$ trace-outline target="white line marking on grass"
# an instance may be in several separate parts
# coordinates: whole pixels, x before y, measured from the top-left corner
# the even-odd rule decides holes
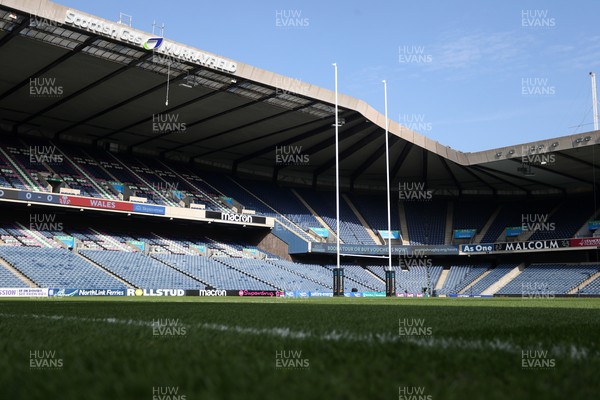
[[[515,354],[521,354],[522,350],[541,349],[548,349],[541,343],[533,344],[524,348],[517,344],[495,338],[491,339],[472,339],[448,337],[419,337],[401,336],[389,333],[378,333],[360,334],[344,331],[333,331],[325,333],[318,333],[281,327],[267,328],[259,328],[211,323],[201,323],[187,327],[207,330],[257,336],[272,336],[286,339],[332,341],[336,342],[341,341],[375,344],[404,343],[424,348],[439,349],[452,349],[482,351],[492,350]],[[140,320],[109,318],[98,318],[76,317],[57,315],[30,314],[26,315],[0,313],[0,318],[27,318],[57,320],[81,322],[92,322],[148,327],[153,327],[153,322]],[[549,348],[549,353],[555,357],[569,358],[573,360],[584,360],[590,358],[598,358],[600,355],[586,348],[573,345],[556,345]]]

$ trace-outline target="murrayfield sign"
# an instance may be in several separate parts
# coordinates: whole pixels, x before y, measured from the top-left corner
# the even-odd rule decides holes
[[[172,42],[159,37],[151,37],[141,33],[133,29],[127,25],[113,23],[86,15],[72,10],[67,10],[64,19],[64,23],[95,34],[99,34],[104,36],[150,50],[166,56],[175,58],[181,61],[188,62],[218,70],[230,73],[235,73],[237,69],[237,63]]]

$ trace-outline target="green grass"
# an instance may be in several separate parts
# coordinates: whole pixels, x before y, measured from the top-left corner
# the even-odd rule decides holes
[[[424,387],[423,399],[596,399],[600,390],[600,344],[600,299],[379,299],[351,298],[331,299],[183,298],[70,298],[64,299],[24,300],[0,300],[0,399],[153,399],[153,387],[178,388],[179,400],[230,399],[399,399],[399,387],[407,387],[409,392]],[[522,369],[522,349],[548,351],[546,358],[554,360],[554,368]],[[55,351],[63,366],[57,369],[31,369],[30,351]],[[276,368],[276,351],[300,351],[308,369]],[[156,319],[177,320],[186,335],[154,336],[151,324]],[[399,335],[399,320],[422,321],[432,334],[408,337]]]

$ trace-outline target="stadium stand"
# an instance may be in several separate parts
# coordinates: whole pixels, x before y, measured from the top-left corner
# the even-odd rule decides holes
[[[531,264],[518,276],[497,292],[500,295],[520,295],[527,296],[565,294],[570,290],[574,288],[592,274],[596,273],[599,268],[599,264]]]
[[[44,249],[25,247],[0,246],[0,257],[6,261],[40,287],[52,288],[117,289],[125,287],[123,283],[74,254],[65,249]]]
[[[516,264],[501,264],[492,269],[487,275],[474,284],[468,289],[468,294],[479,295],[493,284],[499,280],[505,275],[512,270],[518,265]]]
[[[447,203],[442,201],[430,201],[428,202],[404,202],[405,209],[410,241],[411,244],[420,245],[444,244],[444,239],[446,220]]]
[[[274,287],[239,271],[216,260],[207,257],[187,255],[157,254],[152,256],[176,269],[186,273],[198,280],[207,284],[205,288],[210,287],[218,289],[231,290],[238,290],[242,289],[253,290],[273,290]]]
[[[456,266],[451,266],[449,273],[443,286],[438,292],[438,294],[456,294],[459,292],[490,268],[488,265],[458,265]]]
[[[344,243],[355,244],[376,244],[367,231],[347,204],[344,199],[340,198],[340,238]],[[317,192],[306,189],[298,189],[297,191],[311,207],[327,224],[332,231],[336,231],[335,193],[331,192]]]
[[[90,260],[100,265],[133,286],[140,288],[158,288],[181,289],[204,289],[205,285],[198,281],[174,269],[159,261],[143,255],[145,254],[130,252],[82,250],[81,254]]]

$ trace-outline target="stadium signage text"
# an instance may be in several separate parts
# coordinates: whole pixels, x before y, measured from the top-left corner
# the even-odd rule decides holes
[[[163,40],[162,45],[158,45],[155,49],[159,53],[174,57],[184,61],[192,62],[196,64],[231,73],[237,72],[237,64],[228,60],[182,46]]]
[[[392,253],[397,254],[401,252],[403,256],[415,254],[422,255],[454,255],[458,254],[459,247],[456,245],[419,246],[392,245]],[[388,246],[378,245],[363,245],[341,244],[340,249],[341,253],[350,254],[386,255],[388,252]],[[336,247],[335,243],[311,243],[310,252],[317,253],[336,253]]]
[[[221,219],[227,221],[242,222],[247,223],[251,223],[253,222],[253,218],[251,215],[243,214],[226,213],[222,213],[221,215]]]
[[[600,237],[595,237],[597,238],[585,238],[571,239],[570,242],[570,247],[600,247]]]
[[[494,243],[460,245],[461,253],[490,253],[513,252],[541,251],[546,250],[555,250],[572,247],[569,240],[536,240],[538,241],[516,242]]]
[[[492,244],[466,244],[468,245],[463,245],[461,250],[466,253],[477,252],[490,252],[494,250],[494,245]]]
[[[506,243],[502,243],[500,247],[501,251],[519,251],[536,250],[557,249],[563,247],[569,247],[568,241],[566,241],[566,245],[557,240],[539,240],[541,241],[518,242]]]
[[[0,297],[48,297],[48,288],[0,288]]]
[[[127,289],[127,296],[176,296],[178,297],[185,296],[185,290],[181,289]]]
[[[152,50],[165,55],[211,68],[231,73],[237,72],[237,64],[231,61],[167,41],[162,38],[154,38],[139,33],[128,26],[112,23],[73,11],[74,10],[67,10],[64,21],[67,24],[96,34],[100,34],[111,38],[133,44],[148,50]]]
[[[236,292],[238,296],[242,297],[246,296],[247,297],[283,297],[285,292],[281,291],[271,291],[267,290],[261,291],[243,290],[240,290]]]
[[[144,40],[142,36],[130,28],[126,26],[109,23],[99,19],[80,14],[72,10],[67,10],[65,17],[65,23],[93,33],[102,34],[109,37],[131,43],[142,47],[143,40]]]
[[[125,296],[126,294],[125,289],[58,289],[54,288],[48,290],[48,295],[51,297],[60,297],[83,296]]]
[[[226,290],[199,290],[199,292],[198,296],[217,296],[221,297],[223,296],[227,296],[227,294]]]

